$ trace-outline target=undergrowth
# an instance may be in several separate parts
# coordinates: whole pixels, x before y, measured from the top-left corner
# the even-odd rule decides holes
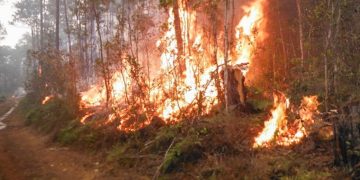
[[[26,119],[25,120],[26,125],[31,125],[35,127],[41,131],[45,133],[56,132],[60,129],[67,125],[69,121],[75,118],[75,115],[71,113],[69,108],[63,100],[56,98],[52,99],[47,103],[43,105],[34,103],[32,103],[30,99],[26,97],[20,103],[20,108],[25,114]]]
[[[252,115],[247,115],[239,119],[238,116],[225,116],[220,114],[209,119],[204,119],[196,121],[183,121],[176,124],[159,126],[151,125],[138,131],[128,133],[116,131],[106,126],[97,126],[98,121],[101,117],[94,116],[85,125],[80,123],[78,117],[70,113],[69,107],[60,99],[53,99],[44,105],[33,103],[24,97],[18,108],[26,115],[26,124],[37,128],[42,132],[54,135],[54,140],[62,145],[80,146],[91,152],[103,152],[107,162],[125,168],[131,168],[150,177],[156,172],[160,172],[160,179],[172,179],[175,174],[177,179],[188,179],[195,176],[201,179],[214,179],[248,177],[267,177],[275,179],[320,179],[332,177],[328,171],[314,170],[306,167],[306,161],[301,161],[302,157],[277,155],[273,153],[261,155],[261,151],[253,152],[249,146],[253,143],[251,137],[256,136],[256,132],[251,131],[251,127],[257,127],[263,125],[264,114]],[[268,101],[253,101],[253,105],[258,109],[268,108]],[[193,173],[192,177],[185,175]],[[259,154],[261,158],[256,159]]]

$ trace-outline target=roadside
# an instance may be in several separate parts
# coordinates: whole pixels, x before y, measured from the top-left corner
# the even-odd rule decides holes
[[[0,117],[10,110],[13,105],[15,104],[15,100],[12,98],[9,99],[4,102],[0,103]]]
[[[92,124],[87,125],[77,124],[80,120],[64,121],[68,116],[64,115],[65,109],[58,100],[54,99],[45,105],[41,105],[36,108],[26,108],[32,105],[27,104],[15,110],[4,122],[9,126],[0,132],[0,179],[150,179],[156,177],[160,179],[237,179],[241,178],[260,179],[268,178],[275,179],[343,179],[348,176],[341,170],[332,166],[333,162],[332,142],[315,142],[310,139],[296,146],[290,147],[277,147],[252,150],[253,138],[261,127],[265,114],[260,114],[229,116],[218,115],[212,118],[190,122],[186,121],[173,125],[158,127],[156,123],[136,132],[127,134],[111,133],[109,126],[100,127],[96,126],[100,120],[92,119]],[[24,110],[31,112],[24,116]],[[66,123],[65,126],[57,123],[58,122]],[[66,145],[66,147],[59,145],[53,142]],[[42,129],[46,133],[40,133]],[[29,126],[25,126],[27,121]]]
[[[85,154],[81,154],[68,148],[61,147],[49,142],[48,137],[41,135],[30,127],[25,126],[21,116],[17,109],[5,121],[7,125],[6,129],[0,131],[0,179],[15,179],[19,180],[24,179],[116,179],[115,176],[108,173],[106,165],[99,161],[101,158]],[[134,179],[136,176],[128,174],[124,172],[120,172],[122,179]],[[9,102],[1,106],[4,107],[12,104]]]

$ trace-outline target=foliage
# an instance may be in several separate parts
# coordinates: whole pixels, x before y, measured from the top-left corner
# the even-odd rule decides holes
[[[69,121],[75,118],[74,114],[70,114],[70,107],[63,101],[59,99],[54,99],[50,100],[47,104],[43,105],[35,104],[35,105],[31,103],[31,98],[27,97],[21,101],[20,107],[26,115],[26,124],[34,126],[41,131],[45,133],[55,132],[65,126],[66,126]]]
[[[23,85],[24,77],[24,72],[23,74],[24,68],[22,65],[24,61],[24,57],[26,53],[28,46],[29,45],[20,43],[14,48],[13,48],[6,46],[0,46],[0,94],[8,95],[12,95],[17,88]],[[27,38],[26,35],[23,39],[23,40]]]
[[[182,164],[180,163],[184,163],[184,162],[188,163],[193,162],[197,160],[202,157],[201,145],[199,139],[195,136],[187,136],[179,142],[177,143],[170,149],[169,150],[164,159],[164,163],[162,167],[162,172],[166,173],[170,172],[174,170]]]
[[[77,143],[81,146],[91,149],[95,149],[96,147],[95,146],[99,140],[99,133],[95,131],[93,131],[92,127],[91,127],[87,125],[83,126],[79,124],[78,119],[76,119],[68,123],[66,127],[58,131],[56,134],[55,140],[63,145],[69,145]]]
[[[178,127],[172,127],[164,126],[166,127],[162,127],[156,135],[152,143],[152,148],[150,148],[155,150],[155,152],[159,152],[159,150],[166,150],[166,149],[171,143],[171,142],[176,136],[179,132],[178,133],[179,129]]]

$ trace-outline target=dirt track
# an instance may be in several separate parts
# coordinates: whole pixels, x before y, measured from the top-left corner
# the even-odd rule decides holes
[[[75,151],[49,143],[48,139],[29,127],[25,126],[21,116],[19,116],[16,110],[4,121],[7,125],[7,129],[0,130],[0,180],[5,179],[13,180],[30,179],[67,179],[65,180],[75,179],[139,179],[139,177],[135,177],[125,172],[118,172],[115,174],[109,175],[108,171],[109,167],[107,167],[98,161],[98,158]],[[10,107],[0,105],[0,109],[8,108]]]

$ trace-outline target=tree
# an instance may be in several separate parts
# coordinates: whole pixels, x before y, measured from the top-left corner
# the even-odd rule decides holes
[[[43,4],[43,0],[40,0],[40,49],[42,50],[44,46],[44,22],[43,9],[44,5]]]
[[[111,100],[111,84],[110,79],[111,81],[109,66],[108,61],[105,61],[105,59],[103,53],[103,44],[101,30],[100,24],[101,22],[101,8],[102,4],[100,2],[94,1],[93,0],[92,7],[96,23],[96,27],[98,35],[99,41],[99,47],[100,59],[99,63],[104,81],[106,92],[106,102],[107,106],[108,106]]]
[[[55,39],[56,48],[59,52],[60,48],[60,0],[56,0],[56,41]]]
[[[179,63],[179,71],[180,75],[186,70],[186,66],[184,60],[182,60],[182,56],[184,55],[183,40],[182,36],[181,23],[179,12],[179,4],[178,0],[173,0],[173,6],[174,22],[176,38],[178,54],[177,52],[177,55]]]
[[[303,38],[303,23],[301,4],[301,0],[296,0],[297,9],[298,15],[299,31],[299,37],[300,47],[301,57],[301,61],[302,71],[304,68],[304,55]]]
[[[224,74],[224,86],[225,104],[225,111],[228,113],[229,100],[227,99],[229,98],[228,95],[229,95],[228,92],[229,85],[228,84],[229,80],[228,75],[229,77],[228,66],[228,52],[229,48],[228,31],[228,16],[229,0],[225,0],[225,15],[224,20],[225,18],[224,25],[224,30],[225,34],[224,41],[224,54],[225,52],[224,61],[225,65]]]

